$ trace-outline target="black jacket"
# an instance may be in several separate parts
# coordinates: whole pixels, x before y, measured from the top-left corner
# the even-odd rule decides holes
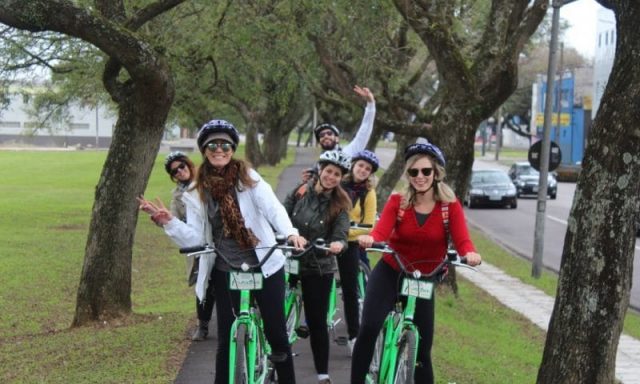
[[[298,186],[285,199],[284,205],[290,217],[294,227],[298,229],[299,233],[309,241],[314,241],[319,238],[324,239],[327,246],[332,242],[339,241],[343,243],[345,250],[347,245],[347,237],[350,224],[347,211],[342,211],[331,224],[327,222],[326,216],[329,210],[330,197],[323,194],[317,194],[313,187],[314,182],[310,182],[306,187],[304,194],[300,194]],[[300,274],[330,274],[337,270],[335,257],[322,250],[313,250],[300,258]]]

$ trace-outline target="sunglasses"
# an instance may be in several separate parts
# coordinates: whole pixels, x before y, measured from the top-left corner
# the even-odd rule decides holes
[[[335,136],[334,132],[331,130],[325,130],[327,131],[320,132],[318,135],[319,138],[322,138],[326,136]]]
[[[172,176],[176,176],[180,170],[184,170],[186,166],[186,164],[185,163],[181,163],[175,168],[171,169],[171,171],[170,172]]]
[[[411,177],[416,177],[418,176],[420,172],[426,177],[430,176],[433,172],[433,168],[420,168],[422,169],[414,168],[411,168],[407,169],[407,174]]]
[[[233,145],[229,143],[219,143],[211,142],[206,145],[207,148],[213,152],[215,152],[218,148],[222,149],[222,151],[226,153],[233,149]]]

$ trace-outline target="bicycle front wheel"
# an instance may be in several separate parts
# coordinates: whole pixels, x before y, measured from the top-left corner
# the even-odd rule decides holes
[[[297,337],[296,331],[295,331],[299,324],[301,303],[299,296],[294,292],[290,292],[291,298],[287,297],[287,313],[285,313],[286,319],[286,327],[289,343],[292,344],[296,341]]]
[[[417,338],[415,330],[407,330],[403,331],[398,349],[398,355],[393,384],[414,384],[414,376],[417,354]]]
[[[240,323],[237,328],[235,340],[236,348],[235,352],[234,371],[233,379],[232,383],[237,384],[249,384],[249,373],[246,344],[247,338],[247,332],[248,332],[246,324]]]

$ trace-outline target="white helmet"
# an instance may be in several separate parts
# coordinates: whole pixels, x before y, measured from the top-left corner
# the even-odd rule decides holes
[[[343,174],[346,174],[349,170],[351,166],[351,157],[345,153],[341,151],[336,150],[326,151],[321,154],[318,162],[322,168],[325,164],[331,164],[337,166],[342,170]]]

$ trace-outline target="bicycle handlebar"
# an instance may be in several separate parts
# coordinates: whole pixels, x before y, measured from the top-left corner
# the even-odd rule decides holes
[[[431,278],[440,274],[447,265],[461,266],[476,271],[476,268],[467,264],[467,257],[460,257],[456,251],[448,248],[446,257],[438,265],[432,272],[424,275],[417,269],[412,272],[408,271],[405,263],[400,258],[397,252],[390,247],[386,242],[374,242],[371,247],[364,249],[367,251],[376,251],[391,254],[405,274],[413,276],[415,278]]]
[[[188,256],[197,256],[203,254],[216,252],[215,253],[219,256],[229,265],[231,269],[246,272],[250,270],[259,269],[265,264],[275,251],[277,249],[286,250],[296,250],[296,248],[287,244],[286,238],[280,234],[276,238],[276,243],[269,250],[263,259],[258,262],[260,263],[251,265],[244,262],[240,265],[232,263],[223,253],[216,249],[214,245],[204,244],[206,245],[180,248],[179,252]],[[313,247],[307,247],[303,252],[295,256],[300,256]]]
[[[350,225],[350,229],[369,229],[373,228],[373,224],[357,223],[351,220]]]

